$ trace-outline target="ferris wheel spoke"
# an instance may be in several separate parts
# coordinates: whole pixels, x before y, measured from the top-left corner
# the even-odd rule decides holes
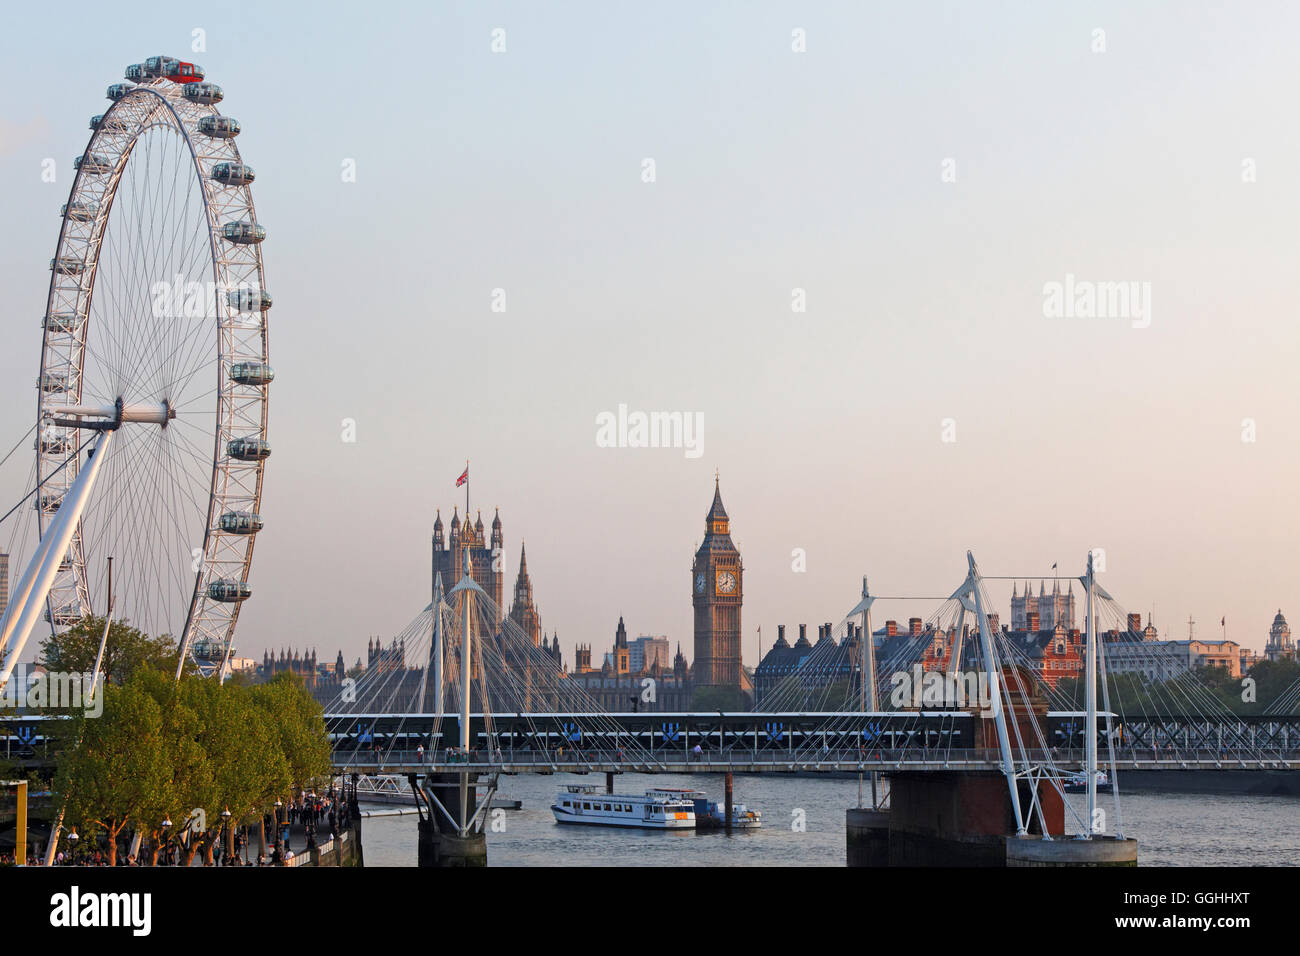
[[[210,332],[215,332],[217,324],[214,316],[206,315],[184,327],[195,330],[184,337],[169,352],[166,372],[159,387],[165,391],[175,389],[178,382],[186,378],[196,364],[211,360],[213,356],[211,349],[196,345],[195,340],[206,326]]]
[[[173,467],[171,489],[178,495],[185,495],[193,514],[201,514],[206,521],[207,503],[200,503],[195,493],[199,490],[206,490],[211,480],[211,463],[194,453],[191,448],[182,446],[187,440],[177,431],[165,441],[164,445]],[[186,463],[184,456],[188,456],[191,461]]]

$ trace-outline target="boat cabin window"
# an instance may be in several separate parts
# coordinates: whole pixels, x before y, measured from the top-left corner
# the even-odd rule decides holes
[[[592,808],[590,803],[586,802],[584,802],[582,806],[584,810],[585,809],[589,810]]]

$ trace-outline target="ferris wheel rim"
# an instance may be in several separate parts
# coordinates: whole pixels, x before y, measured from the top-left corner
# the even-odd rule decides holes
[[[44,317],[37,396],[37,479],[44,482],[53,467],[66,470],[65,487],[80,471],[80,448],[60,464],[43,449],[43,430],[50,422],[50,372],[61,367],[65,385],[57,390],[59,404],[81,405],[85,383],[85,366],[104,241],[113,216],[118,190],[143,136],[161,126],[178,135],[187,149],[191,189],[196,181],[207,232],[206,259],[201,263],[217,296],[215,324],[207,329],[216,365],[211,465],[198,566],[188,592],[189,609],[180,633],[174,633],[182,663],[196,651],[196,639],[217,644],[223,657],[217,669],[224,672],[247,586],[260,517],[265,455],[250,461],[229,454],[234,431],[242,441],[252,432],[268,450],[269,379],[238,394],[229,374],[231,361],[259,362],[269,376],[268,300],[260,241],[237,244],[222,232],[227,222],[247,222],[258,228],[250,181],[221,184],[213,173],[218,162],[234,162],[247,169],[232,137],[204,136],[200,126],[205,117],[221,117],[213,102],[199,103],[184,96],[178,84],[158,78],[125,88],[108,109],[91,123],[93,132],[81,157],[63,210]],[[60,595],[73,591],[78,612],[89,615],[93,608],[80,521],[74,543],[69,547]],[[261,304],[251,336],[229,293],[247,287],[251,276]],[[230,513],[251,515],[249,530],[226,532],[222,517]],[[59,631],[58,611],[72,604],[58,603],[52,590],[46,613],[53,634]],[[61,269],[82,251],[73,284]],[[58,331],[54,315],[72,315],[70,330]],[[38,503],[38,528],[43,534],[49,515]],[[79,219],[73,217],[98,198],[91,214]],[[227,601],[222,583],[237,585]],[[226,117],[223,125],[238,132],[238,123]],[[105,156],[112,157],[111,170],[103,170]],[[73,311],[58,307],[74,301]]]

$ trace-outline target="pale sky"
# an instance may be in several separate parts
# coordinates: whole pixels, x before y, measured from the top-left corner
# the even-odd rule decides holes
[[[968,4],[603,3],[217,4],[15,5],[0,36],[1,284],[7,330],[0,353],[0,442],[7,451],[33,423],[42,309],[68,180],[40,181],[46,156],[69,172],[124,65],[161,52],[199,61],[227,93],[221,111],[239,119],[265,244],[273,367],[264,519],[235,645],[245,657],[287,644],[355,660],[371,635],[392,636],[427,605],[433,512],[464,502],[453,482],[470,458],[474,508],[502,508],[510,590],[523,537],[545,631],[559,631],[568,663],[576,641],[607,651],[621,614],[630,634],[665,634],[691,654],[690,566],[718,472],[745,566],[744,655],[751,666],[781,624],[836,622],[856,603],[863,573],[881,593],[949,593],[963,578],[968,547],[988,574],[1080,573],[1089,547],[1107,550],[1106,589],[1172,637],[1219,635],[1259,648],[1277,608],[1298,616],[1294,490],[1300,433],[1295,375],[1300,136],[1290,114],[1300,9],[1291,4]],[[596,416],[619,407],[703,415],[702,451],[597,447]],[[1044,284],[1076,280],[1150,283],[1150,327],[1122,318],[1046,318]],[[23,493],[30,450],[0,469],[3,510]],[[193,28],[206,30],[206,52],[189,53]],[[356,420],[357,442],[341,441],[342,419]],[[878,615],[904,618],[916,608],[879,606]],[[807,552],[805,573],[791,570],[795,548]],[[505,289],[506,311],[492,311],[493,289]],[[1007,587],[991,589],[1007,620]]]

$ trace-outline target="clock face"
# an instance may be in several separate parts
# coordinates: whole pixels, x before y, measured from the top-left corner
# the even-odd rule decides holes
[[[697,575],[695,583],[697,593],[701,594],[704,592],[705,584],[705,575],[701,573]]]
[[[717,594],[731,594],[735,592],[737,585],[737,580],[735,574],[730,571],[721,571],[717,573],[716,584]]]

